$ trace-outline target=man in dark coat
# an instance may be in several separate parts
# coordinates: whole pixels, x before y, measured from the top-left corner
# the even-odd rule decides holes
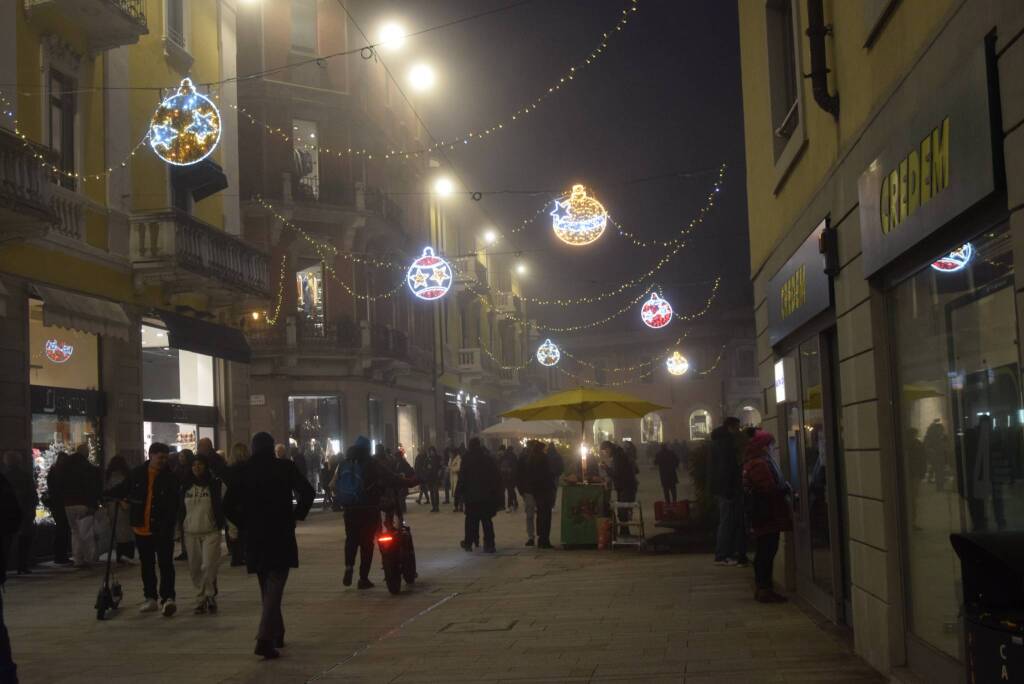
[[[179,478],[168,468],[169,446],[155,441],[149,448],[149,460],[131,471],[127,478],[106,492],[108,497],[128,500],[129,513],[139,555],[145,600],[139,612],[152,612],[158,610],[167,618],[176,612],[175,598],[174,537],[177,526],[181,484]],[[159,569],[159,591],[157,581],[157,565]]]
[[[465,551],[471,551],[479,526],[483,527],[483,551],[489,553],[496,552],[493,518],[497,511],[502,508],[503,494],[501,476],[496,462],[486,451],[478,438],[471,438],[466,455],[462,459],[457,496],[465,505],[465,536],[460,545]]]
[[[53,545],[53,553],[54,563],[58,565],[66,565],[71,564],[70,553],[70,528],[64,506],[63,487],[66,480],[65,474],[70,456],[66,452],[60,451],[46,474],[46,491],[44,495],[44,503],[49,509],[54,520],[55,525]]]
[[[743,521],[744,515],[741,480],[742,443],[740,433],[740,420],[734,417],[728,417],[721,426],[712,431],[711,437],[709,477],[711,494],[718,500],[719,521],[714,562],[718,565],[747,565],[746,538]]]
[[[534,501],[536,516],[537,548],[551,549],[550,536],[552,515],[557,489],[556,480],[552,477],[550,460],[543,443],[531,439],[526,446],[519,474],[519,486],[522,491],[531,495]],[[532,525],[528,521],[528,528]]]
[[[22,454],[15,451],[9,451],[4,454],[5,475],[12,488],[21,512],[21,523],[15,536],[16,542],[12,547],[17,549],[18,557],[17,574],[30,574],[30,566],[33,561],[32,552],[35,512],[38,501],[36,486],[32,473],[26,465]],[[6,570],[6,565],[0,569]]]
[[[251,458],[241,465],[224,499],[224,510],[227,518],[246,534],[246,561],[248,572],[257,574],[262,600],[262,615],[257,636],[255,654],[270,660],[280,655],[277,649],[284,646],[284,626],[281,603],[290,568],[298,568],[298,552],[295,534],[295,521],[304,519],[313,505],[314,491],[308,481],[290,461],[275,459],[273,436],[263,431],[253,436]],[[298,503],[293,508],[293,494]]]
[[[668,503],[673,503],[677,501],[677,491],[678,477],[677,472],[679,465],[679,460],[676,454],[663,443],[655,456],[655,463],[658,469],[664,496],[664,501]]]
[[[8,539],[15,534],[23,521],[20,508],[15,494],[6,478],[0,474],[0,571],[0,628],[0,682],[17,682],[16,666],[13,661],[9,636],[3,617],[3,585],[6,579],[6,569],[7,565],[6,552]]]

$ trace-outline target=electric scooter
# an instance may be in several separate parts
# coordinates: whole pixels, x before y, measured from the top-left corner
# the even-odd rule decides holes
[[[122,587],[112,572],[112,564],[115,554],[117,531],[117,522],[121,503],[115,500],[112,504],[114,509],[113,519],[111,523],[111,539],[103,582],[97,596],[95,606],[97,620],[104,620],[108,611],[117,609],[123,597]]]
[[[410,527],[403,521],[399,522],[397,529],[387,525],[378,536],[377,541],[381,556],[386,585],[390,593],[396,595],[400,593],[403,578],[408,585],[414,584],[417,577],[415,555],[411,531]]]

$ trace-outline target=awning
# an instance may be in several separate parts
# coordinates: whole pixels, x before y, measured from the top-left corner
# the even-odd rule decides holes
[[[130,320],[120,304],[41,285],[33,284],[33,288],[44,303],[43,310],[43,323],[48,326],[56,326],[88,333],[129,340]]]
[[[228,180],[221,167],[211,159],[207,158],[201,162],[187,166],[171,166],[171,182],[178,189],[192,193],[193,201],[198,202],[228,187]]]
[[[164,322],[168,330],[170,347],[247,364],[251,362],[251,351],[244,334],[241,330],[165,311],[155,311],[156,315]]]

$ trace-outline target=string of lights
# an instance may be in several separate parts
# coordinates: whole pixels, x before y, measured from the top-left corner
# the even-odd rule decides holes
[[[581,376],[571,372],[558,365],[555,369],[562,374],[575,380],[576,382],[588,385],[594,385],[606,387],[613,387],[622,386],[639,382],[653,375],[653,369],[640,373],[637,377],[614,381],[602,382]]]
[[[701,376],[707,375],[715,371],[718,367],[720,363],[723,358],[727,345],[722,345],[722,346],[714,363],[708,368],[698,372],[697,374]]]
[[[594,370],[601,370],[614,373],[635,371],[653,364],[658,358],[652,358],[632,366],[622,367],[604,367],[584,360],[577,357],[563,348],[560,353],[578,364],[588,367]],[[683,332],[676,340],[673,344],[666,348],[663,354],[668,355],[688,337],[689,332]]]
[[[276,296],[276,302],[273,315],[264,311],[264,317],[269,325],[273,326],[277,324],[283,304],[284,292],[284,284],[286,279],[288,255],[283,254],[281,259],[279,271],[278,284],[278,290]]]

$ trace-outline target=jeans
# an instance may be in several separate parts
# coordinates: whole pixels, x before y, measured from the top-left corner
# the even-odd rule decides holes
[[[780,539],[780,533],[771,533],[757,537],[755,542],[756,554],[754,561],[755,582],[757,589],[773,589],[773,565],[775,556],[778,550]]]
[[[535,497],[531,494],[523,494],[524,508],[526,519],[526,528],[528,539],[535,540],[535,519],[537,512],[537,503]]]
[[[97,561],[94,524],[96,511],[84,505],[72,505],[64,507],[71,532],[72,548],[72,555],[76,564],[85,564]]]
[[[344,551],[346,568],[354,566],[357,550],[360,555],[360,568],[359,575],[360,579],[367,579],[371,568],[375,539],[380,523],[379,513],[375,507],[346,509],[343,514],[346,534]]]
[[[739,496],[732,499],[719,496],[719,519],[715,555],[715,560],[723,560],[729,558],[742,559],[746,558],[746,534],[744,528],[743,499]]]
[[[483,510],[483,505],[465,503],[465,544],[468,546],[478,539],[478,528],[481,524],[483,528],[483,545],[485,549],[495,548],[495,536],[492,512]]]
[[[439,483],[435,480],[428,483],[429,501],[433,510],[439,510]]]
[[[539,492],[534,495],[536,504],[537,526],[538,543],[541,545],[546,545],[550,544],[550,534],[552,522],[552,511],[555,501],[555,492]]]
[[[261,571],[257,574],[261,596],[262,606],[261,618],[256,640],[276,642],[283,641],[285,630],[281,608],[284,588],[288,578],[289,570],[285,569]]]
[[[158,599],[157,585],[156,566],[159,566],[160,579],[159,586],[159,599],[164,600],[173,600],[175,595],[174,541],[172,533],[164,536],[136,534],[136,545],[139,553],[141,573],[145,599]]]
[[[185,533],[185,539],[188,556],[188,564],[192,582],[197,592],[196,597],[196,606],[205,605],[206,599],[215,597],[216,591],[216,581],[221,555],[221,534],[220,529],[212,532],[201,534],[195,534]]]
[[[677,489],[678,487],[676,483],[670,484],[662,483],[662,486],[664,498],[663,500],[668,503],[675,503],[678,499]]]

